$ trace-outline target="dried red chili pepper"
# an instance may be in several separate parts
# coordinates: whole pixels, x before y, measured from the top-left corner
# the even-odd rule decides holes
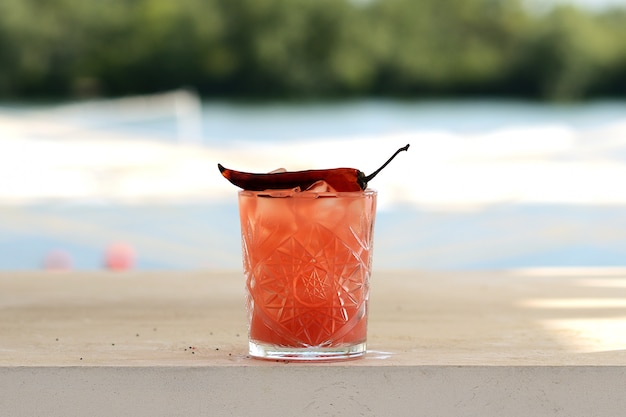
[[[223,176],[233,184],[243,189],[253,191],[261,191],[269,189],[288,189],[299,187],[304,190],[322,179],[338,192],[358,191],[365,190],[369,182],[400,153],[408,150],[409,144],[399,149],[379,168],[371,174],[366,176],[363,172],[353,168],[342,168],[269,173],[254,173],[242,172],[228,169],[219,164],[218,167]]]

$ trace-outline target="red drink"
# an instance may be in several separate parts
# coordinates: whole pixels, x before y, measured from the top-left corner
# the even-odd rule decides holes
[[[302,192],[282,191],[262,192],[240,191],[239,202],[249,325],[250,354],[257,357],[291,359],[324,359],[343,358],[362,355],[365,351],[367,320],[367,307],[376,201],[376,192],[371,190],[355,192]]]

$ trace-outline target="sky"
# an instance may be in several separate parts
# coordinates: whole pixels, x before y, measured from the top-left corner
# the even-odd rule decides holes
[[[568,3],[580,6],[594,10],[603,9],[608,7],[617,6],[626,7],[626,0],[549,0],[550,2],[567,4]],[[530,2],[539,3],[545,3],[545,0],[530,0]]]

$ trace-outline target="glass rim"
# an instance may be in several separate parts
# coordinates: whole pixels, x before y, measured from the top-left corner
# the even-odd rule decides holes
[[[332,197],[339,198],[344,197],[353,198],[363,196],[363,197],[370,196],[376,196],[378,192],[374,189],[368,188],[360,191],[310,192],[294,192],[290,189],[283,190],[279,189],[273,189],[260,191],[242,190],[237,191],[239,196],[269,197],[272,198],[305,198]]]

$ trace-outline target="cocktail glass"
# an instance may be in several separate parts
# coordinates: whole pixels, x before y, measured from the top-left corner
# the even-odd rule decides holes
[[[291,360],[322,360],[345,359],[361,356],[366,350],[369,285],[372,264],[373,234],[376,206],[376,191],[368,189],[360,192],[347,192],[239,191],[239,201],[249,332],[249,354],[257,358]]]

